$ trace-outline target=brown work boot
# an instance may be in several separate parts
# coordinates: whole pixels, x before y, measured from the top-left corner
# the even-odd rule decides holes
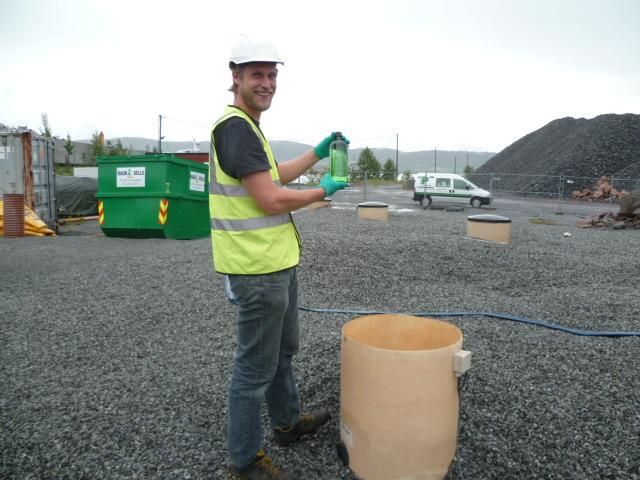
[[[232,465],[229,466],[230,480],[293,480],[293,477],[285,472],[271,461],[270,457],[266,456],[263,450],[260,450],[252,463],[248,466],[242,469],[239,469]]]
[[[291,427],[287,428],[274,428],[274,438],[276,443],[280,446],[286,446],[296,441],[303,435],[316,433],[318,429],[328,421],[330,416],[326,409],[319,409],[319,410],[308,413],[302,415],[297,423]]]

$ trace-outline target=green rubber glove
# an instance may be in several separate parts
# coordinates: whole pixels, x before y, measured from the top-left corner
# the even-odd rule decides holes
[[[325,197],[334,195],[338,191],[344,188],[349,186],[349,183],[341,181],[335,181],[328,172],[323,178],[320,183],[320,187],[325,190]]]
[[[315,154],[316,154],[320,160],[329,156],[329,147],[331,143],[336,139],[336,132],[332,132],[332,133],[321,141],[314,149]],[[345,142],[345,143],[349,144],[350,142],[347,137],[342,134],[342,138]]]

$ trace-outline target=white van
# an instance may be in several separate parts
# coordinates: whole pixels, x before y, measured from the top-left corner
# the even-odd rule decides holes
[[[482,205],[489,205],[492,200],[491,193],[478,187],[460,175],[444,173],[419,173],[415,175],[414,194],[413,201],[419,201],[421,205],[429,206],[433,201],[442,201],[469,204],[476,209]]]

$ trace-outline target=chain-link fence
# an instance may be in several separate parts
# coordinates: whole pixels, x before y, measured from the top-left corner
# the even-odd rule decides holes
[[[469,176],[469,180],[482,188],[489,190],[495,195],[505,195],[534,196],[550,198],[570,198],[576,192],[581,192],[595,188],[601,177],[585,177],[565,175],[558,176],[546,175],[512,174],[501,174],[497,173],[481,174],[474,173]],[[606,177],[613,190],[629,192],[640,189],[640,178],[615,178]]]
[[[549,175],[482,173],[473,173],[466,178],[479,187],[490,191],[493,196],[520,196],[544,198],[566,199],[576,195],[573,193],[594,189],[601,177],[587,177],[564,175],[557,176]],[[415,173],[407,171],[400,174],[393,172],[365,172],[352,169],[349,176],[351,185],[388,185],[406,189],[413,189]],[[629,192],[640,190],[640,178],[613,178],[607,177],[612,188],[619,192]],[[317,184],[327,171],[322,169],[313,169],[301,179],[300,184]]]
[[[349,174],[349,180],[351,184],[374,183],[386,183],[393,184],[402,182],[401,177],[395,172],[367,172],[354,169],[350,169]],[[300,183],[317,184],[328,171],[328,169],[319,168],[315,168],[310,170],[300,178]]]

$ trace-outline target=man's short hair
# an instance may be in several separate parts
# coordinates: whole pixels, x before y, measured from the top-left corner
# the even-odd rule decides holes
[[[233,62],[229,62],[229,67],[232,72],[233,75],[238,74],[242,74],[243,71],[246,66],[246,64],[236,64]],[[231,86],[227,90],[233,93],[236,93],[237,89],[235,82],[233,82]]]

